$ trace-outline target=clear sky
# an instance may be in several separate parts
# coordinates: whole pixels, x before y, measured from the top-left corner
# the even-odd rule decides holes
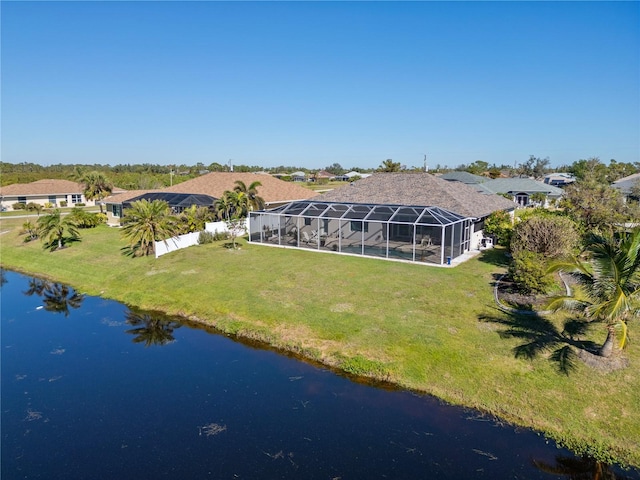
[[[120,164],[127,163],[188,164],[232,163],[270,167],[286,164],[319,169],[337,162],[344,167],[376,167],[388,157],[407,166],[422,166],[425,153],[428,165],[456,166],[480,160],[499,165],[521,163],[531,155],[549,158],[553,167],[591,157],[622,162],[640,162],[640,2],[107,2],[15,2],[1,1],[2,160],[7,162]]]

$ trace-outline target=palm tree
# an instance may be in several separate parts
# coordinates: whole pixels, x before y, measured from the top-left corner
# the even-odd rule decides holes
[[[85,197],[89,200],[94,200],[98,202],[100,207],[100,212],[103,213],[102,199],[112,193],[113,185],[105,176],[102,172],[94,171],[82,175],[80,181],[84,186],[84,191]]]
[[[229,191],[225,191],[222,196],[215,201],[214,207],[217,217],[222,220],[228,220],[232,217],[236,210],[238,202],[237,193]]]
[[[247,187],[243,181],[237,180],[235,183],[234,191],[238,194],[238,203],[243,210],[243,216],[247,215],[248,210],[259,210],[264,209],[266,204],[263,198],[258,195],[257,188],[263,185],[258,181],[254,181]]]
[[[553,298],[550,303],[550,307],[556,310],[564,310],[580,312],[590,321],[600,321],[606,324],[607,337],[598,354],[608,358],[612,352],[616,334],[616,330],[620,330],[619,349],[624,348],[628,340],[628,321],[638,315],[640,304],[640,228],[630,233],[623,233],[618,237],[608,234],[591,234],[587,239],[583,258],[575,257],[552,264],[550,271],[562,270],[572,273],[579,283],[573,296],[561,296]]]
[[[191,205],[190,207],[185,209],[179,216],[180,228],[181,233],[187,233],[201,231],[205,229],[205,225],[208,220],[209,222],[212,216],[209,208],[203,206],[199,207],[196,205]]]
[[[62,217],[61,213],[59,209],[55,209],[52,213],[39,218],[38,221],[38,234],[45,244],[45,248],[50,248],[55,251],[57,243],[57,249],[61,249],[66,241],[79,239],[79,233],[74,219],[70,216]],[[64,237],[66,233],[68,236]]]
[[[383,172],[397,172],[401,171],[401,165],[399,162],[395,162],[391,159],[386,159],[388,160],[383,161],[379,168],[378,167],[378,171]]]
[[[176,219],[171,215],[169,206],[167,202],[159,200],[148,201],[144,199],[132,203],[130,208],[124,211],[123,225],[121,233],[124,238],[129,242],[128,246],[134,256],[140,256],[149,255],[154,253],[154,242],[159,241],[166,240],[176,235],[178,230]]]

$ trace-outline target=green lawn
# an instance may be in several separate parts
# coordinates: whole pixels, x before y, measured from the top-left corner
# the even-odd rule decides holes
[[[23,222],[4,218],[0,220],[0,239],[2,267],[43,275],[72,285],[83,292],[118,300],[130,305],[182,315],[212,325],[225,332],[259,340],[348,372],[376,377],[416,391],[431,393],[447,401],[484,410],[516,424],[536,428],[576,450],[640,466],[640,348],[634,342],[625,352],[632,366],[606,375],[580,364],[569,376],[558,372],[556,364],[545,355],[531,360],[514,357],[513,348],[519,343],[517,339],[501,337],[503,315],[494,308],[491,283],[505,268],[503,251],[493,250],[452,269],[246,244],[234,252],[217,243],[193,247],[161,257],[132,259],[121,254],[124,245],[118,229],[106,227],[82,231],[82,241],[66,249],[51,253],[44,251],[40,242],[23,243],[16,230]],[[599,342],[605,338],[603,329],[594,329],[593,339]]]

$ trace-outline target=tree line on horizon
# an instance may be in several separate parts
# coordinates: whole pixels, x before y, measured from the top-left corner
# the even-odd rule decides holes
[[[0,162],[0,187],[16,183],[27,183],[44,179],[57,179],[76,180],[87,172],[99,172],[106,176],[114,186],[128,190],[137,189],[155,189],[177,184],[210,172],[230,172],[232,167],[214,162],[208,166],[201,163],[194,165],[160,165],[147,163],[139,164],[119,164],[114,166],[98,164],[58,164],[47,166],[31,163],[16,163]],[[532,177],[540,180],[546,173],[559,172],[570,173],[578,179],[583,178],[589,173],[594,173],[604,181],[611,183],[626,176],[640,172],[640,162],[618,162],[614,159],[610,160],[608,165],[596,157],[578,160],[569,165],[551,168],[549,158],[541,158],[531,155],[526,161],[512,165],[497,165],[480,160],[467,164],[461,164],[454,168],[438,165],[429,169],[429,173],[444,173],[454,171],[462,171],[491,178],[506,177]],[[362,173],[385,172],[419,172],[425,170],[425,166],[408,167],[390,159],[386,159],[376,168],[344,168],[337,162],[320,169],[290,166],[263,167],[259,166],[233,165],[233,171],[243,173],[249,172],[288,173],[303,171],[311,176],[319,171],[323,170],[334,175],[341,175],[350,171]]]

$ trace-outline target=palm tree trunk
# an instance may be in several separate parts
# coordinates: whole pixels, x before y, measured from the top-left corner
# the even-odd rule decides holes
[[[613,351],[614,342],[615,338],[615,332],[613,326],[608,326],[607,328],[608,332],[607,337],[605,341],[599,350],[598,354],[603,357],[610,357]]]

